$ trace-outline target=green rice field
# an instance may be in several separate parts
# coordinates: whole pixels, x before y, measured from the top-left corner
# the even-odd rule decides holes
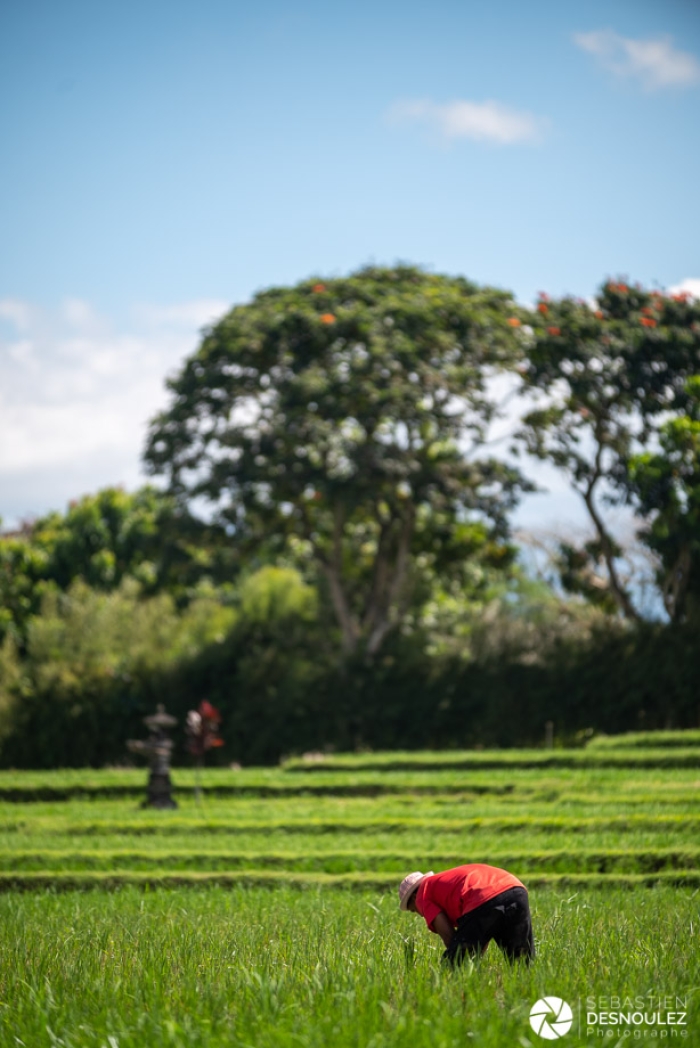
[[[571,1025],[561,1044],[700,1043],[700,735],[689,732],[682,737],[603,740],[584,750],[363,754],[295,760],[275,769],[210,769],[201,775],[202,797],[195,799],[193,770],[173,771],[177,811],[142,810],[144,770],[0,772],[0,1046],[125,1048],[162,1045],[251,1046],[533,1046],[546,1042],[530,1025],[530,1008],[541,997],[561,997],[572,1009]],[[440,965],[442,945],[417,916],[398,912],[396,888],[410,869],[441,869],[471,861],[506,866],[529,887],[538,955],[533,967],[509,967],[493,944],[481,961],[450,973]]]

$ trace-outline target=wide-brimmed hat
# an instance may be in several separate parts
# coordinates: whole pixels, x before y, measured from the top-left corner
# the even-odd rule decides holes
[[[434,875],[432,870],[425,874],[419,871],[411,873],[404,878],[399,887],[400,910],[407,910],[410,899],[413,894],[417,889],[422,881],[426,878]]]

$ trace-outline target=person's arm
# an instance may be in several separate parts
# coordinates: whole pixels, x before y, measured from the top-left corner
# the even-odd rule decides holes
[[[436,933],[440,935],[446,948],[450,947],[454,934],[454,929],[448,917],[444,912],[440,912],[435,917],[433,923],[433,928]]]

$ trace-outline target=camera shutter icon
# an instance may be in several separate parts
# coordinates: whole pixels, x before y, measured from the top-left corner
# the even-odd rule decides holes
[[[572,1010],[568,1003],[558,997],[552,996],[547,996],[535,1002],[530,1011],[530,1025],[534,1032],[544,1039],[549,1040],[559,1039],[570,1031],[573,1021],[573,1015]]]

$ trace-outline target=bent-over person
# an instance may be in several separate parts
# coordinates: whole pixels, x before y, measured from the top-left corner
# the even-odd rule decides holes
[[[523,958],[528,965],[535,955],[534,942],[527,890],[520,880],[505,870],[484,864],[467,864],[435,874],[416,871],[405,877],[399,888],[400,909],[417,913],[424,918],[430,931],[440,935],[446,947],[442,960],[451,965],[460,964],[467,955],[473,958],[482,956],[491,940],[495,941],[510,962]]]

